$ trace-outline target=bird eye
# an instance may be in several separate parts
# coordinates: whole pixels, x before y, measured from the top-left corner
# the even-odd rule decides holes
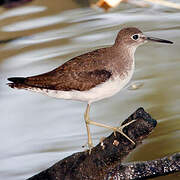
[[[139,35],[138,34],[134,34],[132,37],[133,40],[137,40],[139,37]]]

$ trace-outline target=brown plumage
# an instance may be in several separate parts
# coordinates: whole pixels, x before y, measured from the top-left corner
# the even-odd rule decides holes
[[[124,55],[119,53],[119,46],[126,38],[127,34],[126,34],[129,30],[133,33],[141,33],[141,31],[136,28],[126,28],[126,30],[122,29],[119,33],[116,39],[115,44],[111,47],[98,49],[94,51],[78,56],[68,61],[59,67],[49,72],[39,75],[25,78],[21,78],[15,77],[7,79],[13,82],[8,84],[11,88],[27,89],[33,87],[44,89],[56,90],[65,91],[73,90],[84,91],[88,90],[106,81],[112,77],[113,69],[114,63],[119,63],[113,70],[118,71],[123,74],[126,69],[125,67],[128,62],[123,61]],[[133,41],[130,38],[129,41]]]
[[[59,67],[50,72],[35,76],[24,78],[9,78],[8,80],[13,82],[14,83],[9,83],[9,86],[13,88],[17,88],[21,89],[30,87],[43,88],[41,89],[59,90],[64,91],[75,90],[84,91],[94,87],[97,85],[102,83],[109,79],[112,75],[110,71],[104,69],[102,60],[103,58],[103,54],[105,49],[100,49],[74,58],[65,63]]]

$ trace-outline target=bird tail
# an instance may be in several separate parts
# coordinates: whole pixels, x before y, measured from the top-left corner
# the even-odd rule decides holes
[[[12,77],[7,79],[13,83],[8,83],[8,85],[12,88],[14,88],[23,89],[28,87],[29,86],[25,84],[26,80],[26,78],[22,77]]]

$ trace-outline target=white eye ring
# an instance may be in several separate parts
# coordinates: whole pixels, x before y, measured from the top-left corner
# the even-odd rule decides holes
[[[138,40],[140,36],[138,35],[140,34],[135,34],[131,36],[132,39],[136,41],[137,40]]]

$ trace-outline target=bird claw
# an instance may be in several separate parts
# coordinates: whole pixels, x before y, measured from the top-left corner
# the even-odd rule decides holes
[[[118,132],[128,139],[131,143],[135,144],[135,142],[128,137],[123,131],[124,128],[132,123],[136,121],[137,120],[133,120],[119,127],[114,128],[113,131],[114,131],[114,135],[116,138],[116,132]]]
[[[87,149],[85,151],[87,150],[87,152],[88,150],[90,155],[93,147],[93,146],[92,142],[88,142],[81,147],[84,148],[86,147]]]
[[[88,146],[89,154],[90,156],[93,146],[93,144],[88,142]]]

